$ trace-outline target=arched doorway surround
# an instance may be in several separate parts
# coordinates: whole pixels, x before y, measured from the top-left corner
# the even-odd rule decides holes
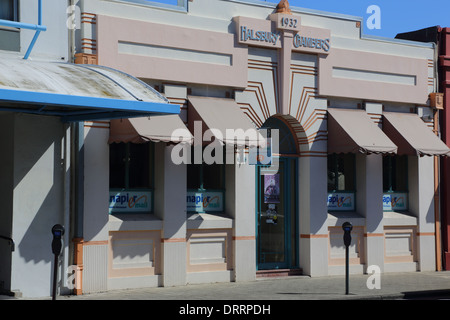
[[[275,115],[267,119],[261,128],[278,129],[279,154],[274,155],[279,162],[278,172],[266,172],[267,166],[257,166],[256,215],[256,229],[257,249],[256,256],[257,270],[280,269],[295,269],[299,267],[298,254],[298,197],[296,197],[298,185],[298,165],[299,145],[296,133],[290,124],[288,116]]]

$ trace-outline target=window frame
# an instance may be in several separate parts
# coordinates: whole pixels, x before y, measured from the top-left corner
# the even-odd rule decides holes
[[[147,142],[143,144],[148,145],[149,173],[150,177],[148,182],[149,186],[147,187],[130,187],[130,147],[131,143],[129,142],[127,143],[120,143],[125,145],[125,160],[124,187],[111,187],[111,183],[109,186],[109,202],[111,202],[111,198],[113,194],[119,194],[123,192],[128,192],[147,193],[150,195],[150,199],[149,210],[144,211],[138,210],[134,210],[115,212],[109,205],[109,214],[131,214],[135,213],[146,214],[150,214],[154,212],[154,193],[155,171],[155,144],[152,142]],[[108,170],[111,177],[111,162]],[[110,162],[111,160],[111,149],[110,151]]]
[[[194,156],[194,147],[191,147],[191,162],[187,166],[186,170],[190,170],[193,166],[199,166],[200,169],[198,173],[199,177],[200,184],[198,188],[189,188],[188,174],[186,180],[186,185],[187,197],[193,196],[189,194],[203,193],[221,193],[222,197],[222,210],[205,210],[207,211],[190,210],[188,207],[188,198],[186,198],[186,211],[188,214],[203,213],[217,214],[221,214],[225,213],[225,183],[226,185],[225,178],[225,164],[224,160],[221,165],[216,163],[212,164],[206,164],[203,160],[202,156],[202,164],[194,164],[192,160]],[[214,166],[220,166],[220,179],[222,183],[221,188],[204,188],[204,170],[205,166]],[[225,149],[223,154],[225,158]],[[203,153],[204,148],[202,148]]]
[[[383,174],[383,211],[399,211],[401,212],[408,211],[409,205],[409,160],[407,155],[385,155],[386,158],[389,159],[388,170],[389,168],[388,177],[389,181],[387,191],[384,187],[385,183],[384,184],[385,170],[385,163],[383,158],[383,168],[382,166]],[[392,164],[392,159],[402,157],[406,160],[405,169],[406,170],[405,174],[406,182],[405,180],[406,190],[393,190],[393,185],[396,184],[392,181],[397,178],[394,174]],[[393,195],[395,197],[404,196],[405,206],[403,209],[398,209],[392,208],[392,199]],[[389,202],[391,202],[391,208],[387,208],[384,204],[388,202],[388,196],[390,198]]]
[[[355,188],[353,190],[345,189],[340,190],[338,187],[338,180],[335,178],[334,187],[333,191],[328,189],[328,180],[327,183],[327,208],[329,212],[340,212],[344,211],[348,212],[352,212],[356,211],[356,172],[357,174],[356,165],[356,158],[355,154],[349,154],[352,158],[353,164],[353,179],[352,184]],[[348,155],[346,154],[340,154],[335,153],[327,155],[327,180],[329,172],[328,167],[330,157],[333,162],[333,172],[335,173],[335,177],[338,170],[338,164],[339,156],[343,156]],[[334,201],[335,197],[344,199],[344,200],[350,197],[351,202],[351,206],[349,208],[345,207],[340,208],[335,206],[330,207],[329,202]]]

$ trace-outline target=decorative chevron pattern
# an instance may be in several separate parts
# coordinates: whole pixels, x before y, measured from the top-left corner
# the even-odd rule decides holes
[[[302,91],[295,118],[301,123],[304,116],[311,98],[312,98],[316,97],[317,91],[317,89],[312,87],[304,87],[303,86]],[[290,113],[292,114],[292,109]]]
[[[327,139],[326,120],[326,100],[318,98],[317,81],[317,75],[318,71],[316,66],[296,63],[291,65],[291,74],[289,104],[289,114],[285,115],[280,114],[278,101],[277,62],[252,59],[248,59],[249,73],[248,87],[243,91],[236,92],[236,99],[242,110],[257,127],[261,127],[268,118],[275,116],[286,123],[297,140],[298,144],[299,156],[321,157],[326,156],[326,143]]]

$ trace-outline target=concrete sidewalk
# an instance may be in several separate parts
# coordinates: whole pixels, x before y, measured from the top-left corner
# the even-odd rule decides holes
[[[345,276],[332,276],[312,278],[307,276],[297,276],[278,278],[267,278],[248,282],[234,283],[222,283],[190,285],[177,287],[166,287],[118,290],[92,294],[86,294],[79,296],[60,296],[57,300],[230,300],[234,301],[241,300],[324,300],[371,299],[430,299],[440,297],[450,298],[450,271],[443,272],[426,272],[388,273],[379,275],[379,288],[369,289],[367,284],[377,284],[373,276],[369,275],[350,275],[349,288],[349,295],[345,295]]]
[[[450,270],[441,272],[417,272],[380,274],[377,282],[373,275],[350,275],[349,286],[349,294],[345,295],[345,276],[331,276],[323,277],[295,276],[275,278],[261,278],[254,281],[235,283],[192,284],[184,286],[114,290],[98,293],[78,295],[57,296],[57,300],[73,301],[86,300],[167,300],[180,302],[184,300],[194,301],[209,300],[247,301],[270,300],[274,301],[289,300],[388,300],[411,299],[434,299],[439,298],[450,299]],[[0,296],[0,300],[51,300],[51,297],[33,298],[19,298],[4,296]],[[370,285],[379,284],[379,288],[369,289]]]

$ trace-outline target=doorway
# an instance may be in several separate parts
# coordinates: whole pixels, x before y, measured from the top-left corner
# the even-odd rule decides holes
[[[258,167],[258,188],[257,219],[257,270],[280,269],[293,269],[298,265],[297,256],[297,223],[296,185],[296,180],[297,163],[296,159],[280,158],[278,172],[274,174],[265,174],[263,166]]]
[[[271,172],[269,167],[260,165],[256,167],[257,173],[256,208],[257,270],[288,269],[295,269],[299,266],[298,255],[298,205],[297,201],[298,167],[297,147],[291,131],[281,119],[270,117],[262,127],[279,130],[279,152],[278,159],[279,163],[278,172]]]

